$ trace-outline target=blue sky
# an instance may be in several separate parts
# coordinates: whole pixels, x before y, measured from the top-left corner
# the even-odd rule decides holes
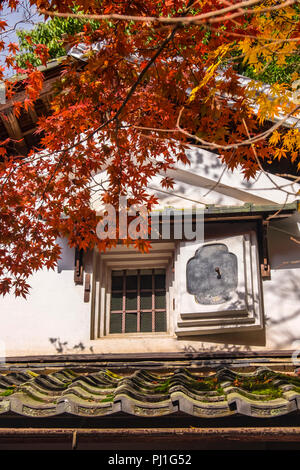
[[[18,6],[16,11],[12,12],[9,8],[5,7],[1,13],[0,18],[5,20],[9,26],[9,33],[4,32],[0,34],[0,38],[4,39],[6,46],[10,42],[18,42],[18,39],[16,35],[16,30],[21,29],[25,29],[29,30],[33,28],[34,24],[38,23],[39,21],[44,20],[37,13],[35,8],[29,6],[28,0],[25,0]],[[3,65],[5,58],[8,53],[8,48],[1,52],[0,61],[0,65]],[[7,71],[6,75],[9,75],[13,72]]]

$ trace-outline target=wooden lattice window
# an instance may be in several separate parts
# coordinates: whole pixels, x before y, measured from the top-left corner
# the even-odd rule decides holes
[[[137,270],[113,270],[111,280],[110,328],[110,333],[166,332],[166,274],[165,269],[139,269]]]

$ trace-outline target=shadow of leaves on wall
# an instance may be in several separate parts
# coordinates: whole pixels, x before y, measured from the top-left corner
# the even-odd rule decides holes
[[[79,343],[72,346],[68,346],[68,341],[61,341],[60,338],[49,338],[50,343],[52,344],[58,354],[71,353],[73,353],[87,351],[94,353],[93,347],[91,345],[88,349],[81,341]]]
[[[219,344],[215,345],[208,345],[204,343],[201,343],[201,345],[196,347],[190,344],[188,345],[184,345],[183,348],[183,352],[187,353],[188,354],[213,352],[217,352],[219,353],[223,351],[227,352],[238,352],[242,351],[244,352],[248,352],[252,351],[251,347],[247,345],[240,345],[224,344],[220,346]]]

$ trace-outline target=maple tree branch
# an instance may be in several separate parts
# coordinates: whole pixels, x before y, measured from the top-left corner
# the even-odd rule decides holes
[[[277,186],[259,171],[258,156],[265,169],[264,161],[290,155],[290,162],[296,161],[298,142],[297,115],[292,111],[293,120],[280,119],[298,103],[298,89],[278,81],[266,90],[260,85],[241,81],[229,60],[239,47],[248,60],[244,67],[254,65],[257,78],[264,64],[273,59],[277,50],[278,67],[295,53],[298,30],[294,23],[296,11],[293,0],[195,0],[189,4],[193,7],[180,15],[189,0],[159,2],[134,0],[93,2],[79,1],[77,13],[84,31],[66,36],[70,46],[82,43],[87,54],[82,61],[69,59],[62,62],[61,81],[49,99],[48,90],[41,88],[42,77],[29,62],[23,72],[28,77],[20,87],[15,82],[7,87],[7,98],[14,107],[15,114],[23,130],[23,115],[43,92],[53,104],[49,109],[46,102],[37,125],[42,136],[43,154],[37,157],[31,153],[27,156],[11,156],[17,149],[4,149],[5,141],[0,144],[1,164],[0,183],[6,182],[3,193],[4,208],[1,212],[0,240],[4,247],[4,271],[0,272],[0,292],[7,292],[16,283],[16,292],[27,292],[20,280],[42,266],[52,267],[58,256],[54,239],[59,233],[69,238],[69,243],[84,248],[96,244],[100,249],[113,246],[113,242],[97,240],[93,224],[97,222],[93,200],[102,195],[102,202],[116,203],[120,191],[125,192],[136,201],[140,201],[150,209],[159,199],[147,190],[153,177],[171,174],[177,162],[188,163],[187,147],[212,149],[216,159],[222,163],[219,173],[204,191],[206,196],[223,182],[222,177],[227,168],[241,168],[246,178],[261,177],[267,182],[253,190],[286,189],[286,199],[294,191],[298,177],[292,182],[275,177]],[[127,13],[140,16],[134,21],[113,20],[85,25],[80,9],[85,13]],[[30,0],[32,5],[72,13],[73,0],[53,1]],[[173,178],[167,176],[153,189],[187,200],[177,187]],[[271,128],[262,133],[261,124],[267,119],[273,120]],[[5,63],[18,73],[19,68],[11,56]],[[4,0],[13,11],[22,0]],[[294,80],[294,65],[283,75]],[[290,131],[272,132],[281,125],[290,127]],[[143,14],[156,17],[150,23]],[[241,121],[244,116],[248,137]],[[62,220],[62,213],[69,215],[68,220]],[[98,173],[104,170],[107,176]]]
[[[254,137],[249,137],[248,139],[232,144],[227,145],[223,145],[212,142],[206,141],[194,135],[189,133],[180,127],[180,122],[182,114],[185,108],[183,106],[180,111],[177,120],[176,125],[176,129],[172,130],[175,132],[176,130],[179,131],[188,137],[199,142],[203,147],[209,149],[228,150],[233,148],[237,148],[242,146],[252,144],[259,141],[264,139],[283,124],[287,119],[300,109],[300,105],[297,105],[294,109],[283,118],[267,130],[261,133]]]
[[[62,154],[57,164],[53,173],[50,177],[46,184],[45,188],[42,195],[43,200],[50,183],[53,179],[64,158],[67,152],[90,139],[97,133],[102,129],[112,122],[118,120],[123,110],[133,94],[139,85],[142,81],[147,72],[161,53],[165,47],[173,38],[177,31],[181,28],[180,23],[174,27],[172,31],[165,39],[157,51],[140,73],[137,79],[131,87],[121,105],[117,111],[114,116],[113,116],[100,126],[99,126],[91,133],[85,138],[74,144],[66,149],[61,151]],[[193,0],[190,1],[186,9],[182,14],[183,17],[189,10],[193,4]]]
[[[249,134],[248,139],[233,144],[225,145],[218,144],[214,142],[209,142],[202,139],[186,131],[180,127],[180,122],[182,114],[185,108],[183,106],[180,111],[177,120],[175,129],[166,129],[150,127],[140,126],[131,126],[137,129],[155,132],[170,133],[175,133],[179,132],[190,138],[199,142],[203,148],[209,149],[224,150],[236,149],[242,146],[252,144],[259,141],[264,139],[269,136],[272,132],[282,125],[290,116],[300,109],[300,104],[294,108],[294,109],[278,122],[271,127],[267,130],[251,138]]]
[[[276,218],[281,212],[285,207],[287,203],[289,194],[288,193],[287,191],[286,193],[286,197],[284,202],[280,208],[273,214],[267,217],[266,220],[267,221],[271,220],[272,218]],[[279,189],[282,191],[285,191],[281,189],[283,188],[281,188]]]
[[[226,5],[227,6],[232,6],[233,4],[227,0],[220,0],[221,2],[222,3]],[[243,9],[242,8],[238,8],[238,11],[242,11],[243,13]]]
[[[256,36],[249,34],[245,34],[237,33],[225,30],[222,30],[222,34],[240,38],[242,39],[246,38],[253,39],[259,41],[267,41],[271,43],[273,44],[271,45],[278,44],[288,42],[300,42],[300,37],[290,38],[279,39],[275,39],[270,37],[262,37]],[[211,27],[210,25],[204,25],[207,30],[210,31],[219,32],[218,28]],[[266,48],[269,44],[260,46],[262,48]],[[243,56],[238,56],[241,57]]]
[[[291,178],[295,180],[293,183],[293,184],[299,182],[300,180],[300,176],[296,176],[291,174],[281,173],[283,174],[279,173],[276,173],[276,177],[277,176],[285,178],[285,177],[287,178]]]
[[[174,191],[168,191],[157,188],[153,186],[149,185],[148,188],[155,191],[161,192],[161,193],[174,196],[178,198],[192,202],[206,206],[206,203],[201,201],[192,199],[182,195],[174,193]]]
[[[298,264],[300,263],[300,260],[295,260],[291,261],[284,261],[282,262],[278,265],[273,268],[275,269],[279,269],[280,267],[289,265]]]
[[[236,4],[217,10],[212,11],[198,15],[186,17],[170,17],[140,16],[116,14],[104,14],[100,15],[96,14],[72,13],[62,13],[55,11],[51,11],[43,9],[39,9],[39,13],[46,16],[72,18],[78,18],[94,20],[123,20],[130,21],[153,22],[157,22],[171,24],[198,24],[204,20],[209,21],[207,22],[227,21],[235,17],[246,14],[258,14],[283,8],[290,5],[297,3],[298,0],[287,0],[282,4],[264,8],[257,10],[245,10],[244,7],[254,6],[255,5],[261,3],[261,0],[246,0]],[[230,12],[235,10],[239,10],[230,16],[221,16],[220,18],[210,19],[216,16],[225,15]]]
[[[68,148],[62,151],[67,151],[72,149],[78,145],[90,139],[94,134],[98,132],[103,128],[115,120],[118,119],[123,110],[138,86],[140,84],[147,72],[156,60],[161,53],[165,47],[173,38],[177,31],[182,25],[176,25],[173,29],[171,33],[165,39],[154,55],[143,69],[134,83],[131,87],[125,98],[122,103],[122,104],[115,114],[115,115],[110,118],[105,122],[99,126],[91,133],[85,138],[81,140],[76,144]],[[190,1],[190,5],[188,5],[186,12],[190,8],[193,2]]]
[[[245,140],[238,145],[233,144],[231,147],[233,147],[233,152],[227,164],[228,165],[232,160],[237,147],[243,145],[247,145],[251,144],[251,147],[254,148],[256,160],[261,172],[266,175],[271,182],[277,189],[286,193],[286,200],[281,208],[274,215],[274,216],[280,213],[287,203],[287,199],[289,195],[294,195],[296,194],[284,189],[285,187],[290,185],[290,184],[278,185],[269,175],[262,167],[253,144],[253,138],[250,137],[247,126],[246,127],[248,135],[248,140]],[[180,131],[177,129],[163,129],[146,127],[138,126],[132,126],[137,129],[158,132],[174,133]],[[203,195],[206,196],[218,186],[225,172],[226,166],[218,180],[208,191],[208,192]],[[190,134],[185,131],[181,131],[189,137],[196,139],[196,137]],[[185,147],[198,146],[195,144],[186,144],[182,143]],[[300,179],[300,177],[292,177],[296,179],[292,184],[296,184]],[[226,146],[218,146],[224,150]],[[149,136],[145,135],[143,136],[147,138],[152,138]],[[290,176],[288,175],[276,175],[279,176]],[[206,148],[210,148],[207,145]],[[183,109],[182,107],[181,113]],[[164,139],[167,140],[167,138]]]
[[[290,237],[290,240],[294,241],[295,243],[300,244],[300,240],[295,239],[294,237]]]
[[[124,108],[147,72],[168,42],[173,38],[180,24],[178,24],[172,31],[170,35],[163,42],[152,59],[148,62],[147,66],[143,69],[138,78],[129,91],[121,106],[113,117],[109,119],[86,137],[75,144],[61,151],[64,153],[72,149],[88,140],[96,133],[113,121],[113,120],[118,119]],[[237,8],[241,11],[241,6],[253,4],[259,2],[256,0],[251,0],[234,5],[232,5],[224,0],[224,3],[231,5],[228,8],[217,10],[216,14],[227,11],[227,12]],[[202,144],[225,149],[231,148],[228,146],[219,146],[213,143],[207,143],[200,139]],[[81,16],[83,15],[71,14],[72,15],[64,14],[60,14],[54,11],[53,16]],[[250,140],[253,141],[258,141],[258,136]],[[278,40],[273,42],[280,42],[289,41],[288,40]],[[235,148],[241,144],[239,143],[231,146]],[[246,145],[250,141],[244,141],[242,145]],[[187,8],[186,13],[190,7],[194,5],[196,1]],[[50,178],[49,183],[53,178],[53,174]],[[58,162],[57,167],[60,167],[60,162]],[[213,12],[209,12],[209,16],[213,14]],[[158,20],[164,20],[161,16]],[[298,40],[298,38],[294,38],[290,40]],[[185,132],[181,128],[179,132]],[[105,16],[109,17],[112,15],[102,15]],[[139,19],[144,21],[144,17]],[[266,137],[262,133],[261,137]],[[191,137],[195,138],[195,136],[188,135]],[[286,1],[281,7],[287,3]],[[194,19],[197,17],[189,17]],[[170,18],[166,19],[170,21]],[[176,18],[177,21],[180,18]],[[189,18],[184,18],[185,20]]]
[[[290,232],[274,226],[270,226],[271,229],[285,234],[288,235],[289,235],[289,239],[297,244],[300,244],[300,240],[296,239],[294,236],[290,236],[293,234]],[[288,265],[299,264],[300,262],[299,258],[298,260],[286,261],[281,262],[281,263],[274,268],[274,269],[278,269],[283,266]]]
[[[225,166],[220,175],[218,179],[211,187],[203,196],[203,197],[207,197],[210,193],[216,189],[220,183],[224,175],[226,170],[226,166]],[[228,161],[227,165],[229,165],[233,159],[234,155],[235,155],[236,149],[234,149],[229,160]]]
[[[277,184],[263,168],[260,161],[255,148],[254,144],[251,144],[251,148],[261,172],[267,177],[276,188],[277,189],[286,193],[285,201],[284,202],[280,208],[273,214],[267,217],[266,220],[268,221],[280,214],[281,212],[285,207],[287,203],[289,194],[290,195],[296,195],[292,193],[283,189]],[[248,138],[250,138],[250,134],[245,120],[243,117],[242,121],[246,131]]]
[[[246,13],[247,15],[251,14],[252,15],[264,13],[266,12],[278,10],[290,5],[298,3],[298,0],[287,0],[287,1],[279,5],[274,5],[276,6],[270,7],[262,8],[258,10],[244,10],[244,14]],[[236,13],[234,13],[230,16],[229,17],[225,16],[218,18],[214,18],[208,21],[210,23],[215,23],[223,21],[234,20],[232,19],[242,15],[241,11]]]

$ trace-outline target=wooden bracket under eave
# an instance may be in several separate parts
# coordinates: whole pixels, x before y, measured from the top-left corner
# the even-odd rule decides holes
[[[270,264],[268,264],[268,262],[267,258],[264,258],[264,263],[261,264],[261,274],[262,278],[266,280],[270,280],[271,278],[271,271]]]
[[[85,276],[84,294],[84,302],[89,302],[90,298],[91,286],[91,281],[90,283],[91,277],[91,276],[88,272]]]
[[[261,263],[260,268],[261,272],[261,276],[263,280],[271,280],[271,271],[269,259],[268,248],[268,230],[269,222],[268,220],[264,220],[263,219],[261,229],[262,227],[262,245],[263,263]]]
[[[76,248],[75,251],[75,262],[74,277],[74,281],[75,285],[83,285],[83,250]]]

